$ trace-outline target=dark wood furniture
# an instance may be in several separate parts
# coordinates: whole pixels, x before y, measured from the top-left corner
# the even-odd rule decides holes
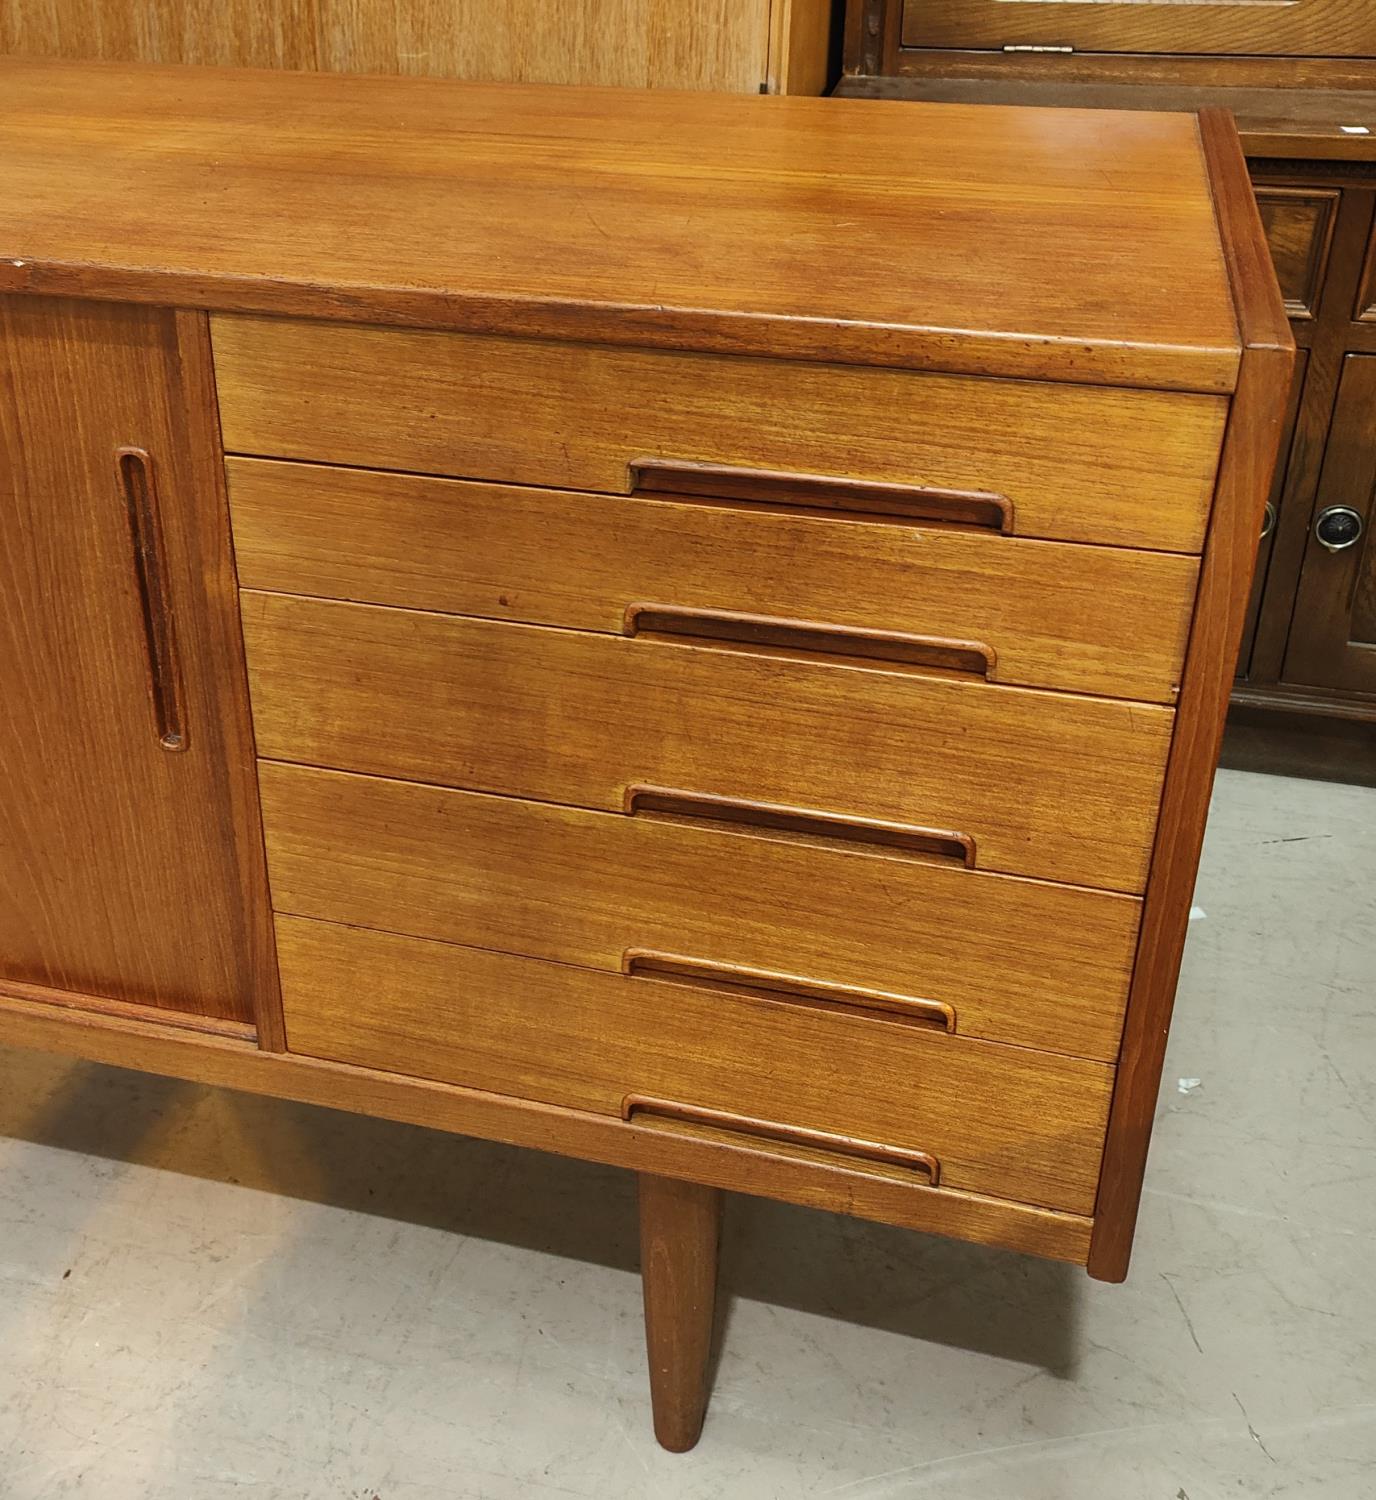
[[[1196,109],[1214,104],[1234,109],[1300,354],[1286,423],[1284,458],[1264,521],[1256,579],[1239,659],[1225,764],[1376,783],[1376,285],[1376,8],[1360,0],[1307,0],[1281,7],[1219,1],[1188,6],[1163,0],[1006,4],[996,0],[851,0],[847,14],[846,73],[838,92],[853,96],[1115,108]]]
[[[704,1412],[722,1189],[770,1195],[1126,1274],[1197,858],[1295,350],[1228,116],[1066,113],[456,85],[436,81],[0,62],[0,525],[0,766],[0,1040],[617,1163],[641,1172],[643,1265],[655,1428],[667,1447],[691,1446]]]

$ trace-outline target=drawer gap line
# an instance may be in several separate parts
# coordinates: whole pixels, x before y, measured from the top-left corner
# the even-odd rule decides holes
[[[657,503],[672,502],[686,505],[739,510],[753,508],[735,500],[669,492],[636,492],[544,483],[538,484],[480,474],[468,474],[445,470],[327,460],[283,453],[262,452],[246,448],[224,449],[223,458],[306,469],[431,480],[458,485],[478,485],[502,489],[532,490],[547,494],[592,497],[612,505],[618,502]],[[1152,546],[1131,542],[1064,536],[1029,531],[1016,533],[1016,541],[1167,557],[1201,558],[1201,548]],[[771,513],[854,523],[901,524],[909,518],[882,513],[837,511],[834,507],[773,505],[759,507]],[[941,529],[984,532],[988,529],[948,523]],[[934,529],[934,523],[913,518],[912,525],[928,530]]]

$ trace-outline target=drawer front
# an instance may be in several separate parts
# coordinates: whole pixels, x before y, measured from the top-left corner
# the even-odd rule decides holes
[[[914,1024],[1106,1061],[1116,1058],[1139,918],[1139,901],[1125,896],[985,874],[877,852],[477,794],[263,761],[260,776],[274,907],[282,912],[614,971],[677,972],[703,980],[777,989],[831,1008],[908,1015]]]
[[[849,479],[990,496],[1009,507],[1015,534],[1197,553],[1201,548],[1227,405],[1225,398],[939,375],[913,372],[327,324],[219,317],[211,319],[225,447],[237,453],[621,494],[635,487],[631,466],[650,460]]]
[[[1094,0],[1038,0],[1012,5],[1006,0],[903,0],[903,46],[911,48],[1004,48],[1010,46],[1037,46],[1101,52],[1363,57],[1376,51],[1376,22],[1368,0],[1286,0],[1279,4],[1255,0]]]
[[[1113,1070],[1101,1064],[936,1034],[911,1026],[811,1009],[783,1001],[570,967],[452,945],[281,916],[277,921],[288,1045],[298,1053],[604,1114],[625,1115],[632,1099],[647,1100],[646,1114],[726,1114],[788,1132],[815,1132],[934,1158],[942,1185],[1078,1213],[1092,1212]]]
[[[644,603],[796,620],[982,647],[989,681],[1169,702],[1176,693],[1197,578],[1197,559],[1180,555],[1025,540],[971,529],[823,518],[769,506],[599,496],[248,459],[231,459],[227,464],[239,581],[249,588],[616,633],[626,630],[628,614]]]
[[[1341,192],[1335,189],[1289,187],[1260,184],[1254,189],[1277,278],[1291,318],[1311,320],[1316,314],[1325,281]]]
[[[771,809],[801,809],[803,827],[857,836],[826,817],[898,825],[861,833],[948,853],[975,867],[1136,893],[1144,884],[1173,712],[1165,708],[1002,687],[898,669],[879,670],[788,656],[574,632],[267,594],[244,593],[243,618],[257,746],[264,757],[616,811],[628,808],[800,823]]]

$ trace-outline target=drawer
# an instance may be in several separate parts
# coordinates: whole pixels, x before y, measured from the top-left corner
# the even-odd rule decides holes
[[[976,528],[802,514],[785,503],[713,503],[705,499],[634,498],[487,485],[434,478],[248,459],[227,463],[239,578],[249,588],[619,633],[642,604],[823,622],[851,630],[905,634],[941,653],[943,642],[978,644],[989,681],[1169,702],[1175,698],[1199,565],[1191,556],[1026,540]]]
[[[1141,903],[1125,896],[945,867],[939,863],[757,830],[744,832],[564,807],[262,761],[260,783],[274,907],[277,911],[614,971],[672,972],[701,982],[780,990],[824,1007],[909,1016],[912,1023],[1110,1062],[1117,1053]]]
[[[447,944],[288,917],[276,919],[288,1044],[292,1052],[603,1114],[694,1118],[711,1125],[721,1113],[758,1124],[740,1127],[746,1135],[820,1133],[837,1139],[825,1149],[872,1157],[874,1147],[931,1157],[939,1184],[1087,1215],[1093,1208],[1113,1070],[1102,1064],[933,1033],[919,1028],[803,1007],[780,1000],[576,968]]]
[[[907,48],[1005,48],[1017,46],[1081,52],[1264,56],[1365,57],[1376,51],[1376,20],[1365,0],[1183,0],[1039,0],[1035,3],[1011,4],[1006,0],[902,0],[902,45]]]
[[[986,869],[1136,892],[1144,882],[1173,715],[1168,708],[1011,688],[892,666],[883,670],[787,654],[568,631],[245,591],[243,620],[257,748],[264,757],[595,808],[784,824],[796,830],[903,846]]]
[[[663,483],[643,461],[671,465],[671,473],[694,464],[903,486],[911,493],[889,499],[910,509],[983,506],[1002,510],[1015,534],[1188,552],[1200,551],[1227,408],[1226,398],[684,353],[355,326],[218,316],[211,321],[225,447],[236,453],[620,494]]]

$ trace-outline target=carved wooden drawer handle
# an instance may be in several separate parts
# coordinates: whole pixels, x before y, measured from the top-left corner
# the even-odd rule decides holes
[[[928,1153],[823,1131],[788,1125],[675,1101],[631,1093],[622,1100],[622,1117],[629,1122],[639,1117],[647,1117],[699,1126],[705,1126],[760,1139],[872,1161],[888,1166],[920,1171],[927,1177],[929,1185],[937,1187],[940,1180],[940,1165],[937,1158]]]
[[[795,511],[840,513],[851,519],[955,525],[1011,535],[1014,527],[1013,503],[1005,496],[990,492],[853,480],[821,475],[763,470],[708,463],[643,457],[628,465],[632,494],[648,498],[695,498]]]
[[[670,821],[722,826],[739,825],[805,840],[879,845],[973,869],[977,860],[975,839],[966,834],[866,818],[845,816],[808,809],[635,783],[625,789],[624,806],[628,815],[655,817]]]
[[[622,627],[626,636],[676,637],[769,647],[801,655],[857,658],[968,674],[987,679],[993,675],[997,655],[992,647],[980,642],[844,626],[734,611],[640,602],[627,606]]]
[[[148,451],[132,445],[115,450],[117,475],[131,541],[146,648],[149,691],[159,743],[169,753],[187,749],[182,682],[174,619],[166,583],[166,564],[153,463]]]
[[[736,965],[728,965],[656,950],[631,948],[622,955],[622,970],[629,975],[689,984],[696,987],[748,995],[839,1013],[873,1013],[889,1020],[921,1025],[953,1034],[957,1031],[955,1008],[946,1003],[853,986],[827,984],[799,976]]]

